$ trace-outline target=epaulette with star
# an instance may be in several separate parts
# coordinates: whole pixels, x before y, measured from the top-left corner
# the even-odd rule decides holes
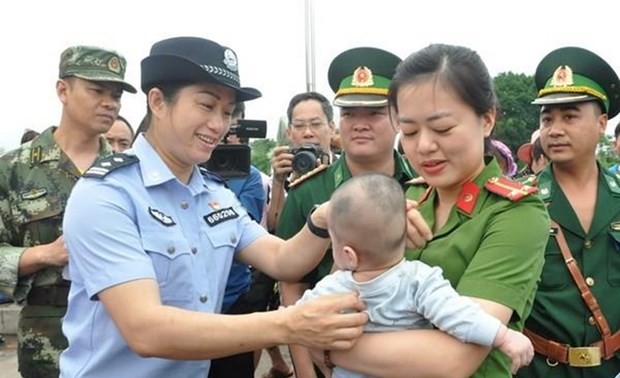
[[[83,175],[83,177],[102,178],[111,172],[120,168],[139,162],[139,158],[134,155],[130,155],[122,153],[118,153],[104,158],[98,161],[89,168]]]
[[[485,183],[485,188],[491,192],[515,202],[527,196],[537,192],[537,188],[535,187],[517,182],[505,177],[492,177]]]
[[[328,165],[326,164],[321,164],[312,170],[296,178],[292,181],[290,183],[288,188],[292,188],[299,185],[303,182],[312,177],[315,176],[321,172],[325,171],[328,167]]]

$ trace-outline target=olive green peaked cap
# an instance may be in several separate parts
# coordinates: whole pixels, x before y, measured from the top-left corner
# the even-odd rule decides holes
[[[546,55],[538,65],[535,75],[535,81],[539,96],[531,103],[539,105],[565,104],[597,100],[602,104],[610,119],[620,112],[620,81],[616,73],[606,61],[596,54],[588,50],[578,47],[564,47],[555,50]]]
[[[328,78],[330,86],[335,93],[334,105],[342,107],[382,107],[387,105],[388,101],[387,93],[396,68],[401,61],[399,57],[385,50],[369,47],[360,47],[344,51],[334,58],[330,65],[328,72]]]
[[[120,83],[123,89],[131,93],[136,93],[137,91],[133,86],[124,80],[126,69],[126,59],[121,55],[115,51],[99,47],[89,46],[73,46],[64,50],[61,55],[59,67],[59,78],[71,77],[72,76],[91,81],[99,81]]]

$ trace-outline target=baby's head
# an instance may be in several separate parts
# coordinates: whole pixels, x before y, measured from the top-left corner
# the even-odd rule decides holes
[[[393,265],[402,259],[406,241],[406,226],[405,195],[399,183],[391,177],[383,174],[375,173],[368,173],[353,177],[340,186],[332,195],[330,202],[330,210],[328,220],[328,225],[333,247],[334,261],[339,269],[354,270],[360,270]]]

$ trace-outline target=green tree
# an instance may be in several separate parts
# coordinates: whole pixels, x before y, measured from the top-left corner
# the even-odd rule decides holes
[[[536,95],[535,83],[532,76],[510,72],[498,74],[494,79],[494,83],[499,102],[499,112],[496,126],[493,135],[494,138],[503,141],[516,155],[516,151],[520,145],[529,141],[532,132],[538,127],[539,121],[539,107],[531,104]]]
[[[614,137],[609,135],[604,134],[599,139],[599,143],[597,147],[597,157],[601,164],[604,168],[608,168],[614,164],[618,162],[618,157],[615,152],[613,147],[614,143]]]
[[[250,142],[251,150],[251,156],[252,164],[254,165],[265,174],[270,175],[271,173],[271,157],[273,149],[276,147],[276,141],[272,139],[255,139]]]

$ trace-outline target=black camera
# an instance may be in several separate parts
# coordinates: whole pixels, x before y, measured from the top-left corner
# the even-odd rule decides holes
[[[239,120],[239,124],[231,129],[224,138],[221,144],[216,147],[212,153],[210,159],[205,163],[201,164],[203,167],[225,179],[236,178],[242,178],[248,176],[250,172],[251,160],[251,148],[245,144],[226,144],[226,138],[230,135],[235,135],[242,139],[245,138],[266,138],[267,122],[263,120]]]
[[[305,144],[297,148],[291,148],[290,151],[294,156],[292,162],[293,171],[299,176],[311,171],[323,163],[327,165],[329,156],[323,152],[323,151],[319,146],[312,144]]]

